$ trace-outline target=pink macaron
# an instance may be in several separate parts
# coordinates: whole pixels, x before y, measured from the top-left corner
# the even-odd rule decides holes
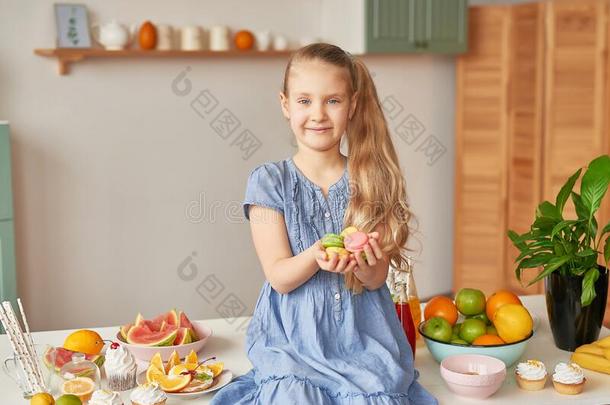
[[[353,252],[357,252],[361,251],[368,242],[369,238],[367,234],[361,231],[357,231],[349,234],[345,236],[344,241],[344,246],[348,251]]]

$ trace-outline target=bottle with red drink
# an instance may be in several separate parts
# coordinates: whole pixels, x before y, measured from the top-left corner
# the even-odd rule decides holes
[[[407,257],[407,269],[398,269],[390,268],[390,272],[388,279],[390,286],[398,317],[411,347],[414,356],[415,356],[417,332],[417,328],[421,320],[421,310],[419,301],[412,272],[412,258]]]

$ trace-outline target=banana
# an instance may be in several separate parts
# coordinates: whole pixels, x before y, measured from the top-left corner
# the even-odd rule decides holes
[[[610,336],[607,336],[595,342],[595,344],[603,348],[610,348]]]
[[[610,361],[610,349],[603,349],[603,354],[606,359]]]
[[[604,357],[588,353],[580,352],[574,352],[570,360],[584,368],[603,373],[610,374],[610,360]]]
[[[604,356],[604,349],[601,347],[595,344],[585,344],[578,347],[575,351],[575,352],[582,353],[587,353],[599,356]]]

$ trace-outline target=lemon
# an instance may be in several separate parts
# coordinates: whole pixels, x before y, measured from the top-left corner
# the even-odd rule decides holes
[[[532,333],[533,325],[533,321],[527,309],[521,305],[517,304],[505,304],[498,308],[495,313],[493,318],[493,322],[498,334],[502,340],[507,343],[513,343],[524,339]]]
[[[38,393],[33,396],[32,397],[30,401],[30,405],[54,405],[55,403],[53,396],[47,393]]]
[[[78,352],[91,355],[98,355],[104,346],[103,340],[97,332],[90,330],[79,330],[72,333],[65,339],[63,347],[74,352]]]
[[[65,381],[62,385],[61,390],[63,394],[71,394],[79,397],[81,401],[87,401],[95,389],[95,385],[94,381],[90,378],[86,377],[78,377],[73,379]]]

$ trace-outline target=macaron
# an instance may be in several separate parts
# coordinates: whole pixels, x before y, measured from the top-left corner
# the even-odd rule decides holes
[[[333,247],[337,247],[342,248],[344,247],[343,240],[344,239],[342,236],[332,233],[328,233],[323,236],[321,242],[324,248]]]
[[[349,256],[350,252],[345,249],[341,247],[329,246],[331,247],[326,248],[325,250],[329,257],[330,258],[331,253],[335,253],[340,257],[338,258],[343,258]]]
[[[348,234],[344,238],[343,242],[345,249],[351,252],[357,252],[361,251],[368,242],[369,239],[367,234],[361,231],[357,231]]]

